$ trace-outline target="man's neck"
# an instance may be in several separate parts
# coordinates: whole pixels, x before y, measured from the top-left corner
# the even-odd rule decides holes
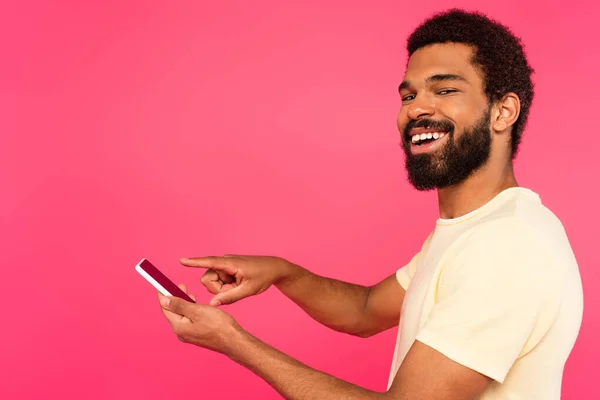
[[[502,191],[509,188],[518,186],[511,163],[502,168],[495,166],[489,165],[479,170],[466,180],[458,185],[438,190],[438,201],[440,213],[440,218],[448,219],[457,218],[475,210],[486,204]]]

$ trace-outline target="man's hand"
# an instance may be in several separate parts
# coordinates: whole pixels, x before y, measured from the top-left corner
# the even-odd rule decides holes
[[[416,341],[408,353],[389,391],[383,393],[371,391],[311,368],[261,341],[242,329],[231,316],[219,309],[211,306],[191,303],[176,297],[166,297],[158,293],[164,315],[181,341],[222,353],[237,363],[247,368],[265,380],[285,398],[291,400],[320,399],[395,400],[413,399],[444,400],[473,399],[480,395],[490,383],[491,379],[454,361],[432,348]],[[186,293],[184,284],[178,286]]]
[[[318,322],[334,330],[362,337],[368,337],[397,325],[405,291],[398,281],[394,272],[378,284],[369,287],[320,276],[298,265],[281,258],[269,256],[226,255],[222,257],[204,257],[180,260],[181,264],[188,267],[206,268],[207,270],[201,280],[211,294],[215,295],[209,304],[216,306],[223,304],[230,304],[246,297],[260,294],[273,285]]]
[[[174,332],[182,342],[192,344],[221,353],[227,353],[228,338],[233,333],[242,329],[238,324],[230,315],[223,311],[214,307],[207,305],[191,303],[177,297],[168,297],[158,293],[159,301],[163,312],[168,321],[171,325]],[[183,291],[187,293],[184,285],[178,285]],[[189,294],[192,299],[196,301],[195,295]]]
[[[226,255],[221,257],[184,258],[180,260],[181,264],[188,267],[206,268],[208,269],[200,280],[207,289],[211,293],[215,295],[209,304],[216,306],[223,304],[230,304],[246,297],[256,295],[265,291],[272,285],[287,275],[293,267],[291,263],[279,257],[261,256]]]

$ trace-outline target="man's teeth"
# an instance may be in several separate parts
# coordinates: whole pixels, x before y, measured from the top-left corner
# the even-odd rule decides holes
[[[441,138],[445,136],[445,133],[441,132],[443,133],[433,132],[435,133],[423,133],[419,135],[418,134],[413,136],[412,137],[412,143],[417,143],[423,140],[429,139],[433,139],[436,140]]]

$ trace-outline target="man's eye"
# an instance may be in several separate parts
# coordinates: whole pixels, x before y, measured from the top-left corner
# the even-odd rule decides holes
[[[415,96],[413,95],[408,95],[403,97],[402,96],[402,101],[406,101],[414,99]]]
[[[438,94],[443,95],[453,93],[458,91],[454,89],[445,89],[440,91],[439,90]]]

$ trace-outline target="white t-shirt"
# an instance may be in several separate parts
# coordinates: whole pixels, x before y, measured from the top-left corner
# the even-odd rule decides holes
[[[420,250],[408,264],[397,271],[397,279],[406,292],[402,307],[397,340],[389,381],[389,387],[410,347],[417,340],[439,351],[456,362],[490,377],[495,380],[479,399],[504,399],[551,400],[560,398],[563,368],[580,330],[583,310],[582,285],[577,263],[562,224],[556,216],[543,205],[538,195],[529,189],[516,187],[505,190],[488,203],[473,212],[456,219],[440,219]]]

